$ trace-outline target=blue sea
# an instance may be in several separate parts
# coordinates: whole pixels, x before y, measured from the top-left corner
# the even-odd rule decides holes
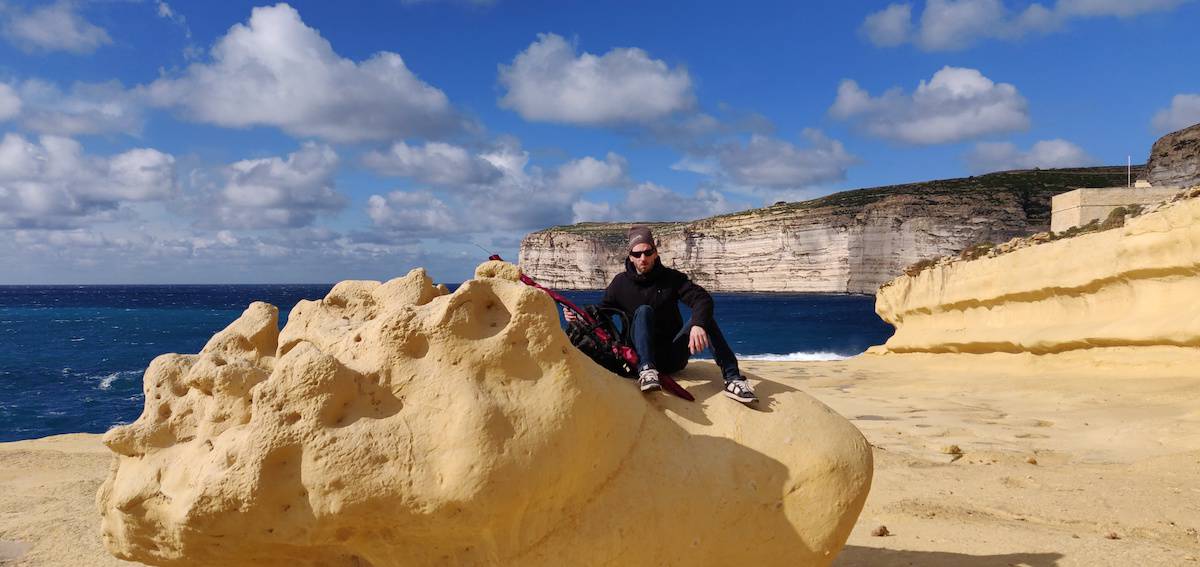
[[[163,352],[197,353],[212,335],[237,318],[251,301],[265,301],[280,307],[281,320],[300,299],[321,299],[331,285],[175,285],[171,286],[0,286],[0,442],[76,432],[103,432],[113,425],[132,422],[142,411],[142,374],[152,359]],[[715,295],[717,319],[736,353],[747,359],[792,360],[834,359],[858,354],[871,345],[884,343],[893,329],[874,314],[874,297],[836,294],[761,294],[719,293]],[[599,301],[600,292],[567,292],[567,297],[582,305]]]

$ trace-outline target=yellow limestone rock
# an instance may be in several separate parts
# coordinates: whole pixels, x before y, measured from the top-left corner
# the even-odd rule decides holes
[[[196,355],[162,355],[145,372],[145,410],[135,423],[110,430],[103,440],[117,455],[97,498],[105,545],[116,557],[157,565],[534,565],[828,565],[842,547],[866,498],[873,470],[869,445],[851,424],[815,400],[787,385],[762,383],[763,409],[758,412],[726,399],[710,384],[695,404],[664,396],[646,397],[572,348],[558,324],[556,307],[546,294],[519,283],[515,266],[488,262],[452,295],[435,286],[422,269],[386,283],[355,281],[340,282],[323,300],[300,302],[278,335],[276,308],[257,302]]]
[[[882,349],[873,347],[872,352],[1030,353],[1035,355],[1101,348],[1181,347],[1187,351],[1200,345],[1200,317],[1193,303],[1200,294],[1200,200],[1194,197],[1128,220],[1123,227],[1023,248],[996,257],[934,266],[912,277],[903,275],[878,291],[875,311],[897,329]]]

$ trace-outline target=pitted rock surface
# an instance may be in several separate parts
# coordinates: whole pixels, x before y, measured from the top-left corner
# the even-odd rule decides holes
[[[556,307],[546,294],[516,281],[520,274],[514,265],[490,261],[452,294],[418,270],[390,282],[345,281],[320,300],[299,302],[280,333],[275,307],[257,302],[195,355],[163,354],[145,372],[145,410],[137,422],[111,430],[103,439],[115,454],[111,473],[97,496],[105,545],[116,557],[156,565],[731,565],[828,565],[842,547],[866,498],[872,471],[870,447],[853,425],[795,388],[761,381],[764,411],[755,411],[720,396],[713,368],[693,367],[698,403],[639,394],[633,384],[608,373],[571,347],[559,325]]]

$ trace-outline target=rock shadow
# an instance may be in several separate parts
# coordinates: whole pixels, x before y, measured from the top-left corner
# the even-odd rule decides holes
[[[930,567],[1009,567],[1013,566],[1034,567],[1057,567],[1064,555],[1060,553],[1021,553],[990,555],[974,555],[950,552],[918,551],[851,546],[845,547],[834,562],[831,567],[909,567],[913,566]]]
[[[719,368],[709,361],[691,362],[684,370],[671,375],[690,393],[695,397],[695,402],[688,402],[668,394],[661,394],[673,401],[661,405],[667,409],[694,423],[702,425],[711,425],[712,421],[705,415],[706,409],[711,403],[740,403],[723,396],[724,381]],[[744,405],[747,409],[765,413],[772,413],[777,404],[776,397],[781,393],[797,391],[797,388],[748,372],[743,372],[752,383],[759,402]]]

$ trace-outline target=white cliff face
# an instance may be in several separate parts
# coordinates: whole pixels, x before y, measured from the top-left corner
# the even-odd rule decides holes
[[[875,293],[879,286],[919,260],[953,254],[979,242],[1000,242],[1048,229],[1050,197],[1072,186],[1097,186],[1125,176],[1124,168],[1095,168],[1083,170],[1003,173],[979,177],[841,193],[813,201],[784,204],[685,223],[652,224],[664,264],[680,270],[711,291]],[[625,232],[630,224],[589,224],[543,230],[526,236],[521,245],[519,263],[524,272],[545,285],[565,289],[600,289],[625,267]]]

